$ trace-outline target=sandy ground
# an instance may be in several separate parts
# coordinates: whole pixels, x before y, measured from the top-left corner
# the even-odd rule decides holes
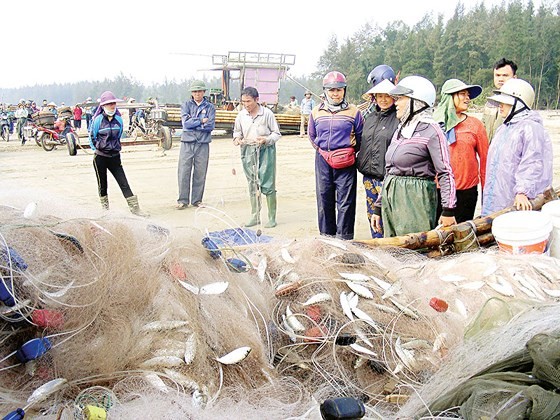
[[[210,158],[204,201],[207,206],[199,209],[191,208],[180,211],[175,209],[178,192],[177,181],[177,166],[179,150],[179,140],[175,137],[172,149],[164,152],[155,145],[137,145],[124,147],[122,154],[123,165],[133,192],[138,195],[142,209],[149,212],[153,221],[180,230],[214,231],[242,225],[249,217],[250,209],[246,179],[241,166],[239,150],[228,137],[216,137],[211,145]],[[53,210],[53,202],[65,208],[74,207],[77,214],[102,214],[97,197],[97,186],[92,161],[92,153],[88,150],[79,150],[77,156],[69,156],[65,145],[48,153],[31,141],[22,147],[13,134],[11,142],[0,142],[0,198],[7,204],[22,208],[31,201],[38,202],[38,209],[47,214]],[[263,229],[264,234],[294,238],[318,236],[314,173],[314,152],[307,139],[302,139],[296,136],[283,136],[277,146],[278,227],[271,229]],[[555,167],[554,185],[560,186],[560,112],[542,112],[545,124],[554,143]],[[370,237],[365,210],[365,196],[359,174],[358,199],[355,233],[355,239],[366,239]],[[111,212],[129,215],[126,202],[113,178],[109,175],[109,192]],[[261,214],[266,223],[266,205]]]

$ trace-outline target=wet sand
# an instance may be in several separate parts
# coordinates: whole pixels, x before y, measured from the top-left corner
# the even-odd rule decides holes
[[[122,162],[133,192],[138,196],[142,209],[148,212],[154,222],[182,230],[211,231],[240,226],[249,218],[250,208],[247,183],[241,166],[239,148],[233,145],[230,137],[215,137],[211,145],[209,165],[204,200],[205,208],[190,208],[180,211],[175,209],[178,194],[177,177],[177,165],[180,145],[178,137],[173,139],[173,147],[166,152],[154,145],[124,146],[122,153]],[[46,152],[32,141],[22,146],[13,134],[11,142],[0,142],[0,186],[2,203],[22,208],[30,201],[37,201],[39,209],[48,214],[53,202],[65,207],[75,207],[77,212],[102,215],[97,193],[97,185],[90,151],[79,149],[76,156],[69,156],[66,146],[59,146],[51,152]],[[308,140],[291,135],[282,137],[277,145],[277,155],[278,227],[271,229],[263,229],[264,234],[293,238],[300,238],[318,235],[314,175],[314,152]],[[560,185],[560,112],[542,112],[545,124],[554,143],[554,185]],[[366,239],[370,237],[365,210],[365,194],[358,174],[358,199],[355,230],[355,239]],[[128,215],[127,204],[113,178],[109,174],[109,193],[111,212]],[[261,214],[265,224],[267,218],[265,204]]]

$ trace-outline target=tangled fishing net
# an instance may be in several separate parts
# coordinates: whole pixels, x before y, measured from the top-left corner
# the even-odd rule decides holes
[[[520,349],[536,334],[553,332],[560,316],[554,303],[559,296],[560,267],[553,258],[542,256],[506,256],[494,250],[467,253],[436,261],[407,250],[375,250],[328,238],[293,240],[246,235],[242,247],[198,231],[178,236],[172,230],[152,221],[110,213],[87,213],[58,208],[50,215],[20,203],[0,206],[0,299],[0,408],[4,414],[20,408],[44,418],[91,418],[104,412],[111,418],[194,418],[200,419],[265,418],[320,418],[319,405],[328,398],[351,397],[362,402],[369,418],[424,415],[429,404],[443,393]]]

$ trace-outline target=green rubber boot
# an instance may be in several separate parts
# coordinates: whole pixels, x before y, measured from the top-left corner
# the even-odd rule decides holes
[[[260,224],[260,218],[261,202],[260,197],[255,194],[251,194],[250,196],[251,210],[251,217],[249,221],[245,224],[245,227],[251,227]]]
[[[267,202],[268,212],[268,216],[269,220],[268,223],[263,227],[268,228],[273,228],[277,226],[276,219],[277,203],[277,199],[276,194],[275,192],[271,194],[266,196]]]

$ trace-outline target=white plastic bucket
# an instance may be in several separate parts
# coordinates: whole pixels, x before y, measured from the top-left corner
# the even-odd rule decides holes
[[[551,217],[553,225],[553,229],[551,238],[550,251],[550,255],[556,258],[560,258],[560,200],[555,200],[547,203],[542,206],[541,212],[547,214]]]
[[[552,217],[545,213],[534,211],[515,211],[498,216],[493,222],[492,227],[492,233],[495,238],[500,250],[512,254],[549,254],[550,237],[553,228]]]

